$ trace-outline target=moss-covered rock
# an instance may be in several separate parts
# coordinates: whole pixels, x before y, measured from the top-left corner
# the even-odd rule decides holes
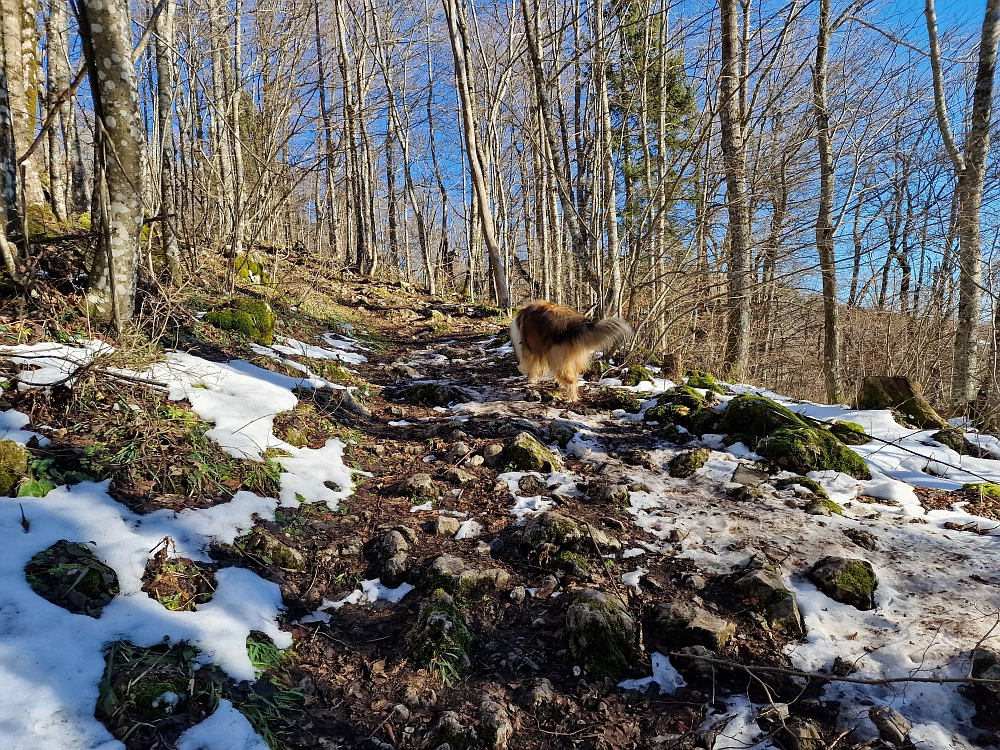
[[[467,654],[473,639],[461,613],[451,597],[442,591],[421,605],[416,622],[406,638],[411,655],[415,661],[423,666],[433,668],[445,659],[457,671],[468,658]]]
[[[808,503],[805,509],[806,513],[813,515],[821,515],[825,516],[838,515],[843,515],[843,508],[836,502],[828,498],[816,498]]]
[[[568,550],[564,550],[559,552],[548,560],[548,567],[553,570],[561,571],[569,575],[579,578],[584,578],[588,577],[591,569],[591,564],[586,557],[577,553]]]
[[[535,550],[552,549],[572,547],[585,537],[586,529],[571,519],[551,511],[546,511],[532,517],[528,524],[523,529],[521,535],[522,542]]]
[[[584,379],[588,381],[594,381],[602,379],[604,375],[610,368],[610,366],[608,362],[602,359],[598,359],[593,361],[583,375]]]
[[[241,298],[232,301],[230,309],[210,312],[204,316],[204,320],[214,326],[223,330],[230,330],[238,332],[264,345],[269,345],[273,343],[275,319],[274,312],[266,301],[253,298]]]
[[[710,455],[710,450],[702,448],[684,451],[673,457],[668,464],[669,475],[676,478],[686,478],[692,475],[706,463]]]
[[[856,423],[847,421],[839,421],[831,424],[829,427],[830,432],[842,442],[847,445],[863,445],[873,440],[864,430],[862,426]]]
[[[735,633],[736,629],[734,624],[713,614],[703,607],[699,599],[697,603],[685,601],[662,602],[653,608],[645,634],[662,653],[669,653],[680,648],[699,645],[716,652],[721,652]]]
[[[844,445],[827,431],[804,427],[792,428],[779,428],[759,441],[755,449],[758,453],[784,469],[801,474],[816,471],[832,470],[845,473],[858,479],[871,479],[871,474],[863,459]]]
[[[641,409],[641,404],[637,397],[629,391],[617,388],[604,387],[600,389],[595,399],[595,404],[600,408],[612,411],[620,409],[628,413],[638,413]]]
[[[0,440],[0,495],[12,496],[16,494],[18,484],[29,475],[29,461],[30,455],[27,449],[21,444],[11,440]]]
[[[758,569],[735,581],[734,588],[746,599],[754,600],[763,606],[770,628],[794,637],[800,637],[806,633],[794,594],[788,590],[776,573],[763,569]]]
[[[627,368],[627,370],[622,374],[621,379],[623,385],[632,387],[636,386],[645,381],[652,382],[654,378],[654,374],[646,368],[640,365],[634,365]]]
[[[994,457],[990,453],[979,448],[969,441],[961,430],[954,428],[950,428],[938,432],[932,435],[931,439],[950,448],[960,455],[966,455],[978,458],[989,458]]]
[[[818,561],[809,574],[810,580],[825,594],[836,601],[853,606],[861,610],[870,610],[875,608],[874,596],[878,582],[877,577],[871,564],[864,560],[835,557],[827,557]]]
[[[305,569],[306,565],[304,556],[298,551],[282,542],[273,536],[263,531],[257,531],[251,535],[244,548],[253,550],[255,554],[268,560],[278,567],[289,570],[301,571]]]
[[[699,370],[692,370],[687,373],[686,386],[693,388],[697,388],[706,390],[721,394],[723,393],[722,387],[718,383],[716,379],[710,373]]]
[[[785,489],[794,485],[798,485],[809,490],[818,497],[828,499],[829,495],[818,481],[805,477],[796,476],[781,479],[774,482],[775,489]]]
[[[801,418],[789,409],[766,397],[748,394],[742,394],[730,400],[718,423],[719,431],[730,435],[737,434],[741,436],[744,443],[753,448],[756,441],[781,428],[796,428],[808,426]]]
[[[690,387],[686,386],[678,386],[668,390],[658,396],[657,401],[658,406],[669,404],[684,406],[692,410],[705,408],[709,403],[708,399]]]
[[[461,559],[452,555],[445,554],[437,557],[426,569],[421,580],[422,586],[427,590],[440,589],[460,599],[467,599],[475,594],[490,591],[507,590],[510,586],[511,577],[508,572],[501,568],[479,568],[471,566]]]
[[[559,461],[552,452],[529,433],[521,432],[504,448],[499,464],[516,471],[536,471],[549,472],[557,470],[559,466]]]
[[[635,621],[623,602],[615,596],[593,589],[584,589],[576,595],[572,604],[567,608],[565,626],[570,652],[575,660],[591,678],[607,677],[618,679],[626,669],[638,660],[637,630]]]
[[[245,253],[240,253],[232,260],[233,270],[237,277],[256,283],[260,283],[263,279],[265,275],[263,264],[251,256]]]
[[[962,489],[977,492],[990,497],[996,500],[1000,501],[1000,485],[992,483],[967,483],[963,485]]]
[[[656,422],[661,425],[672,424],[681,426],[695,434],[702,434],[712,431],[716,428],[719,416],[708,407],[715,402],[703,396],[692,388],[685,386],[670,389],[659,396],[656,405],[644,412],[644,422]]]

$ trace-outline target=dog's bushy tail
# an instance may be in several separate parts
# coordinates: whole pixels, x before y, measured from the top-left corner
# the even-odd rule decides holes
[[[585,346],[591,351],[598,351],[607,352],[633,333],[632,327],[621,317],[610,317],[599,321],[586,323],[580,330],[575,339],[580,345]]]

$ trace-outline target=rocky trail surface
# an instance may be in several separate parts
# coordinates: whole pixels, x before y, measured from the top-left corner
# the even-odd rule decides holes
[[[350,325],[307,332],[279,319],[275,344],[250,344],[239,360],[192,345],[146,376],[171,388],[162,398],[198,415],[223,451],[282,465],[272,478],[227,474],[214,500],[182,492],[144,491],[140,476],[113,479],[100,507],[127,506],[145,531],[137,549],[164,536],[181,549],[134,558],[149,597],[182,596],[194,618],[235,592],[233,575],[254,575],[257,606],[271,609],[260,625],[248,620],[228,638],[266,637],[286,652],[270,663],[251,653],[252,671],[225,649],[213,658],[227,669],[211,709],[194,710],[194,689],[183,717],[102,706],[97,716],[126,747],[229,748],[196,734],[212,720],[231,733],[246,716],[253,726],[244,746],[332,748],[861,748],[965,748],[998,746],[1000,524],[989,482],[1000,480],[992,438],[956,431],[978,445],[975,458],[950,449],[933,434],[892,421],[900,415],[807,404],[694,374],[685,387],[636,366],[595,374],[572,405],[543,389],[527,390],[505,337],[505,322],[484,308],[452,304],[367,284],[343,285],[339,302],[357,312]],[[26,388],[9,396],[37,433],[60,443],[58,400]],[[214,631],[180,631],[173,635],[207,652]],[[240,503],[245,520],[212,521],[207,515]],[[143,385],[129,385],[129,398],[147,408]],[[188,573],[164,575],[182,559]],[[125,570],[96,552],[125,581]],[[208,365],[225,372],[209,383]],[[116,680],[108,655],[105,679]]]

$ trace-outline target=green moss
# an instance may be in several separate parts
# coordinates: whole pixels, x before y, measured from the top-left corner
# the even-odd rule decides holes
[[[778,480],[774,483],[775,489],[784,489],[793,485],[799,485],[808,489],[819,498],[829,499],[829,495],[818,481],[805,477],[790,477]]]
[[[962,489],[979,492],[996,500],[1000,500],[1000,485],[992,483],[968,483],[963,485]]]
[[[791,428],[806,427],[806,423],[797,415],[789,409],[766,397],[748,394],[741,394],[729,402],[719,421],[718,428],[721,432],[732,434],[736,433],[750,438],[752,442],[742,441],[750,447],[755,447],[752,443],[781,428]]]
[[[555,471],[558,467],[558,461],[549,449],[528,433],[523,432],[515,437],[514,441],[505,448],[501,456],[500,464],[517,471]]]
[[[653,374],[645,367],[638,365],[632,365],[622,375],[621,380],[623,385],[633,387],[638,385],[642,382],[647,381],[652,382],[654,378]]]
[[[132,715],[148,721],[154,721],[165,718],[175,712],[178,706],[159,700],[164,693],[171,692],[184,699],[189,682],[185,675],[172,676],[171,680],[163,680],[164,675],[156,674],[150,674],[141,678],[133,684],[129,695],[130,701],[133,705]]]
[[[28,231],[31,235],[36,236],[52,237],[56,236],[59,223],[54,214],[51,208],[48,204],[32,204],[27,206],[27,225]]]
[[[877,579],[871,567],[859,561],[848,561],[839,575],[835,579],[837,584],[842,588],[860,597],[871,597],[877,585]]]
[[[635,626],[630,614],[621,604],[608,595],[591,590],[588,595],[577,597],[567,611],[567,624],[570,651],[589,676],[596,678],[609,677],[617,680],[626,669],[634,663],[638,656],[635,640]]]
[[[641,409],[641,404],[636,396],[632,393],[626,390],[615,388],[604,387],[598,392],[596,402],[599,407],[613,411],[618,409],[622,409],[628,413],[638,413]]]
[[[845,421],[839,421],[832,424],[829,429],[839,440],[847,445],[862,445],[869,442],[873,439],[865,432],[863,427],[857,423]]]
[[[608,362],[602,359],[594,360],[584,374],[584,379],[589,381],[600,380],[603,376],[610,368]]]
[[[79,227],[89,231],[92,228],[90,212],[86,212],[79,215],[77,219],[77,224]]]
[[[678,478],[686,478],[691,476],[706,463],[710,455],[709,449],[702,449],[685,451],[672,458],[668,465],[670,476]]]
[[[723,392],[721,387],[716,380],[711,374],[704,371],[696,370],[688,371],[686,385],[692,388],[697,388],[706,390],[721,394]]]
[[[433,667],[441,664],[442,660],[447,659],[460,663],[473,643],[473,637],[467,627],[460,611],[451,598],[442,592],[438,592],[433,598],[421,605],[415,626],[408,636],[409,649],[413,659],[424,667]]]
[[[782,468],[796,473],[803,474],[813,471],[832,470],[845,473],[858,479],[871,479],[871,474],[863,459],[844,445],[827,431],[804,427],[780,428],[771,433],[757,444],[756,451]]]
[[[253,276],[259,281],[264,280],[264,269],[263,264],[255,260],[248,255],[244,254],[234,258],[232,263],[234,273],[240,278],[250,280]]]
[[[270,345],[273,341],[275,316],[270,306],[266,301],[252,298],[240,298],[232,301],[232,309],[208,312],[203,319],[219,329],[236,331],[264,345]]]
[[[0,445],[0,495],[13,496],[21,480],[28,476],[29,453],[23,445],[11,440],[1,440]]]
[[[834,501],[827,498],[821,498],[817,497],[809,503],[805,510],[809,513],[816,515],[843,515],[843,508]]]
[[[932,435],[931,439],[950,448],[960,455],[966,455],[981,458],[987,458],[992,456],[989,453],[984,451],[969,441],[961,430],[954,428],[950,428],[938,432]]]
[[[660,395],[657,399],[657,405],[660,406],[670,404],[686,407],[691,410],[695,410],[705,408],[708,402],[706,398],[692,388],[687,386],[680,386],[668,390]]]
[[[576,522],[555,512],[543,512],[532,519],[524,529],[522,537],[525,543],[534,549],[540,549],[548,547],[562,548],[574,545],[584,536],[584,531]]]
[[[548,565],[551,569],[560,570],[579,577],[585,576],[590,573],[591,565],[587,558],[579,554],[569,551],[563,550],[551,558]]]

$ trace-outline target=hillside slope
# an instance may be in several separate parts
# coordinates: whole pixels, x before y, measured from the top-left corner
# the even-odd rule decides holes
[[[398,286],[343,282],[308,302],[274,300],[275,340],[224,333],[188,314],[162,353],[142,359],[94,342],[51,343],[44,330],[7,321],[5,409],[0,415],[4,475],[17,498],[0,502],[0,745],[13,748],[460,747],[560,748],[997,747],[1000,663],[1000,487],[1000,441],[952,430],[949,449],[938,431],[904,427],[892,413],[801,403],[744,385],[718,384],[698,373],[680,390],[651,370],[615,368],[581,388],[582,401],[566,406],[544,391],[526,391],[496,311],[418,295]],[[808,471],[821,460],[844,470]]]

